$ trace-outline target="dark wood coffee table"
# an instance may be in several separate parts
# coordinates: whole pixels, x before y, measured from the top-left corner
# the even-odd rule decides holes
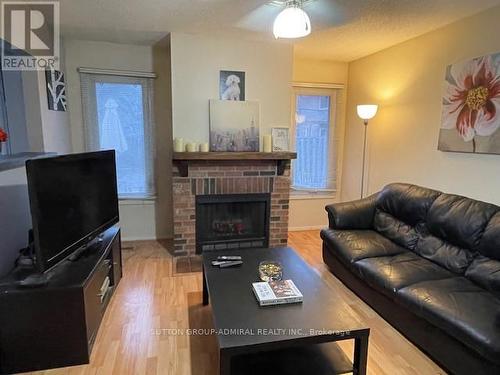
[[[221,269],[211,266],[211,261],[216,259],[218,255],[228,255],[228,251],[203,252],[203,304],[207,305],[210,299],[219,348],[219,371],[221,375],[237,374],[241,375],[248,374],[332,374],[343,373],[366,374],[369,334],[370,330],[352,319],[347,310],[347,306],[301,257],[291,248],[278,248],[274,249],[261,249],[233,250],[232,254],[241,255],[244,263],[241,267]],[[270,259],[280,261],[284,268],[283,279],[292,279],[304,296],[304,303],[296,304],[260,307],[253,294],[251,283],[259,281],[258,266],[261,261]],[[335,342],[349,339],[355,340],[353,362],[343,353]]]

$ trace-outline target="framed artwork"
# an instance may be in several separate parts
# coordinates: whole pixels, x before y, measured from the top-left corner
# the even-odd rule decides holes
[[[66,111],[66,89],[65,84],[64,73],[60,71],[51,69],[45,71],[46,81],[46,85],[48,104],[48,109],[55,111]]]
[[[220,100],[239,101],[245,101],[245,72],[237,71],[220,71],[219,84],[219,96]]]
[[[259,152],[259,146],[260,106],[258,102],[252,101],[238,101],[210,100],[209,106],[210,112],[210,151],[218,151],[241,152],[246,151]]]
[[[439,138],[438,149],[442,151],[496,154],[500,154],[500,89],[500,52],[449,65],[446,70],[444,93],[442,99],[442,118]]]
[[[273,127],[271,131],[272,133],[272,146],[273,152],[276,152],[289,151],[289,128],[283,127]]]

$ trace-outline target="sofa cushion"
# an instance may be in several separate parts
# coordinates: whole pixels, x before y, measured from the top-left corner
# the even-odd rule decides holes
[[[420,282],[401,289],[397,293],[397,301],[408,307],[417,315],[424,318],[482,355],[495,363],[500,364],[500,300],[490,293],[462,277]]]
[[[328,245],[328,249],[342,261],[346,264],[350,264],[358,260],[366,258],[398,254],[408,251],[393,242],[372,230],[343,230],[323,229],[321,232],[321,237]]]
[[[379,194],[376,201],[376,208],[391,215],[403,222],[412,226],[416,226],[417,224],[425,221],[427,216],[428,211],[434,201],[441,193],[437,191],[414,185],[399,183],[387,185]]]
[[[463,275],[474,259],[474,254],[470,250],[461,248],[453,245],[441,239],[430,234],[422,235],[416,247],[415,252],[423,257],[432,261],[440,265],[450,271],[460,275]]]
[[[482,256],[476,257],[465,273],[466,277],[480,286],[488,290],[500,298],[500,261],[495,260]]]
[[[415,249],[419,237],[418,232],[425,222],[428,210],[434,201],[441,193],[433,190],[413,185],[400,183],[387,185],[379,194],[376,200],[376,208],[374,220],[374,227],[376,231],[400,245],[411,250]]]
[[[481,238],[490,220],[499,209],[495,205],[459,196],[446,194],[441,194],[434,202],[429,210],[427,221],[427,227],[432,234],[458,247],[475,250],[478,246]]]
[[[500,212],[497,212],[490,220],[484,231],[483,235],[479,243],[477,250],[483,255],[490,258],[495,259],[500,261]]]
[[[423,281],[440,279],[454,277],[455,275],[441,267],[409,251],[391,256],[387,256],[372,258],[366,258],[355,262],[353,266],[356,272],[366,281],[375,288],[392,297],[395,292],[401,288]]]
[[[374,227],[377,232],[393,241],[401,246],[412,250],[416,247],[419,237],[418,232],[415,227],[409,225],[389,214],[381,210],[377,209],[375,214],[374,223]]]

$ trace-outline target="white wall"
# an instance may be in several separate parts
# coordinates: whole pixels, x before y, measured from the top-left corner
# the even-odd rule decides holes
[[[366,190],[372,194],[388,183],[399,181],[413,183],[494,203],[500,204],[499,190],[500,186],[500,155],[463,154],[437,151],[437,147],[441,116],[442,90],[447,65],[466,59],[500,51],[499,25],[500,6],[484,12],[351,63],[349,69],[348,109],[343,182],[343,200],[358,199],[360,190],[360,173],[362,162],[363,124],[356,114],[356,104],[371,102],[380,104],[379,112],[369,125],[368,169]]]
[[[140,71],[151,72],[153,68],[152,46],[131,45],[66,39],[64,44],[65,50],[68,99],[69,107],[73,152],[84,152],[84,136],[80,82],[80,78],[77,69],[81,67]],[[157,208],[156,201],[150,200],[139,200],[135,201],[120,201],[120,212],[122,232],[124,240],[161,238],[168,237],[168,227],[157,228],[156,223]],[[163,173],[159,170],[159,176]]]
[[[209,99],[219,99],[219,70],[226,70],[246,71],[246,100],[255,100],[260,102],[260,115],[261,134],[270,134],[270,128],[274,126],[289,126],[290,120],[292,65],[292,55],[293,51],[291,46],[277,43],[265,43],[249,42],[231,38],[217,38],[176,33],[171,33],[172,68],[173,120],[173,136],[197,142],[209,142]]]

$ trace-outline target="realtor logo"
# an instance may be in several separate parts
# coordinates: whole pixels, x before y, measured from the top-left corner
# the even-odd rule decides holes
[[[59,1],[2,1],[1,35],[2,39],[2,70],[32,70],[59,69],[59,47],[60,42],[59,27]]]

